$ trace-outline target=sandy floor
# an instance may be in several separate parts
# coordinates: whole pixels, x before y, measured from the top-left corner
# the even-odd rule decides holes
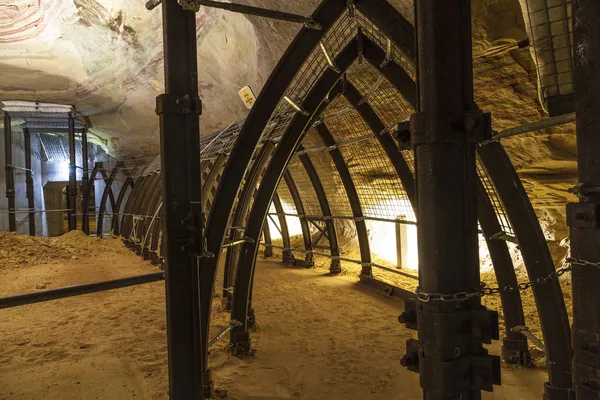
[[[332,278],[324,275],[325,270],[288,269],[275,260],[261,260],[257,268],[255,300],[259,331],[252,336],[258,355],[253,359],[239,360],[226,353],[226,341],[220,342],[211,353],[211,360],[217,388],[226,390],[230,399],[421,399],[417,375],[400,368],[399,361],[404,351],[404,341],[413,334],[399,325],[396,319],[403,305],[356,285],[356,278],[350,275]],[[167,399],[167,384],[164,292],[162,282],[0,311],[0,399]],[[56,239],[12,237],[0,236],[1,257],[6,261],[0,268],[0,296],[63,286],[156,271],[154,267],[129,252],[117,240],[88,238],[75,233]],[[483,397],[491,399],[540,399],[545,374],[542,370],[504,369],[503,386]],[[218,331],[229,319],[215,299],[213,330]],[[491,349],[498,355],[498,345]]]

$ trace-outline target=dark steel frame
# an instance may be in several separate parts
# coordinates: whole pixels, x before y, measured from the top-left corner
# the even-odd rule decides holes
[[[572,5],[573,9],[574,67],[574,79],[576,98],[576,122],[578,165],[578,183],[574,191],[579,197],[579,202],[567,205],[567,216],[570,229],[571,257],[575,259],[572,264],[573,322],[573,340],[574,356],[573,363],[574,383],[577,399],[581,400],[596,399],[600,397],[600,378],[598,374],[600,363],[600,297],[598,293],[598,282],[600,282],[600,269],[593,267],[594,263],[600,263],[600,178],[600,162],[598,133],[600,129],[600,80],[597,69],[600,61],[600,2],[593,0],[574,0]]]
[[[34,183],[32,169],[31,135],[28,129],[24,127],[23,131],[24,137],[25,163],[26,177],[26,198],[27,198],[29,214],[28,214],[29,236],[36,236],[35,217],[35,213],[33,212],[35,208],[34,195]]]
[[[332,90],[339,88],[338,81],[346,70],[358,56],[358,46],[357,41],[353,41],[336,57],[335,64],[338,68],[339,72],[332,69],[327,70],[308,93],[301,106],[308,115],[297,113],[293,118],[281,139],[272,157],[266,174],[261,183],[246,226],[246,236],[256,241],[253,243],[247,242],[243,244],[233,296],[232,305],[232,319],[243,323],[231,331],[230,340],[235,354],[246,354],[251,351],[250,338],[248,331],[248,311],[255,264],[258,248],[258,240],[271,200],[284,171],[306,132],[310,129],[327,105],[324,101]],[[338,94],[334,93],[330,98]]]
[[[68,133],[69,155],[69,176],[68,195],[69,199],[68,226],[69,231],[77,229],[77,193],[76,164],[75,131],[75,123],[74,114],[70,111],[68,118]]]
[[[111,204],[111,212],[116,214],[116,202],[114,198],[114,193],[112,189],[112,185],[116,178],[118,173],[124,166],[123,162],[118,162],[113,169],[108,177],[104,182],[105,186],[102,195],[98,212],[97,216],[96,229],[96,235],[101,238],[103,234],[103,224],[104,216],[106,209],[106,205],[109,195],[109,194],[113,194],[110,196]]]
[[[317,197],[325,225],[326,236],[328,240],[331,257],[330,274],[339,274],[341,271],[341,267],[339,259],[340,255],[340,251],[335,224],[327,196],[324,188],[317,172],[313,164],[308,155],[304,153],[300,153],[298,157],[308,176]],[[298,146],[298,151],[302,151],[303,147],[300,143]]]
[[[100,174],[105,184],[109,179],[105,169],[104,168],[104,162],[95,162],[88,184],[86,193],[84,193],[83,201],[82,220],[82,229],[84,233],[88,235],[90,234],[89,225],[89,206],[91,202],[92,190],[94,188],[94,184],[97,179],[97,175]],[[115,200],[111,185],[105,185],[108,190],[108,195],[113,208],[115,205]],[[104,205],[105,201],[104,195],[102,195],[103,200],[100,205],[101,208]],[[98,225],[98,219],[96,221]]]
[[[278,193],[274,193],[272,201],[274,207],[278,217],[279,223],[279,228],[282,239],[283,250],[282,253],[282,259],[283,263],[291,265],[295,265],[296,261],[295,257],[291,249],[291,242],[285,213]]]
[[[245,180],[231,223],[233,229],[230,230],[229,239],[230,243],[243,238],[243,230],[240,234],[238,228],[242,228],[245,224],[248,211],[256,190],[256,186],[261,176],[269,158],[275,146],[275,142],[269,141],[264,143],[247,174]],[[233,286],[233,282],[235,278],[235,269],[239,255],[240,246],[232,246],[227,248],[224,270],[223,281],[223,303],[228,310],[230,308],[231,294],[229,288]]]
[[[12,147],[12,135],[11,118],[8,112],[4,112],[4,126],[5,166],[6,188],[6,197],[8,201],[8,208],[9,232],[16,232],[16,216],[15,211],[16,207],[15,198],[15,186]]]
[[[165,94],[157,97],[157,111],[160,121],[163,210],[162,220],[164,233],[167,324],[167,334],[170,399],[175,400],[187,400],[200,399],[207,390],[206,384],[210,381],[210,376],[203,376],[202,363],[202,342],[207,340],[200,329],[199,282],[198,260],[202,247],[202,220],[199,127],[200,101],[198,95],[198,81],[196,19],[194,12],[184,10],[176,0],[162,0]]]
[[[345,4],[332,0],[325,0],[317,9],[313,15],[313,19],[323,27],[321,31],[309,30],[305,28],[301,30],[288,48],[266,83],[267,90],[262,91],[250,112],[226,163],[206,225],[207,239],[207,251],[217,255],[222,246],[231,212],[244,174],[253,152],[260,139],[262,132],[260,128],[266,125],[279,101],[283,97],[286,87],[300,69],[304,61],[318,44],[324,34],[332,25],[345,8]],[[218,259],[203,258],[200,265],[201,299],[202,316],[201,331],[207,334],[210,319],[212,296],[214,289]],[[208,344],[205,334],[203,341],[203,346],[201,363],[202,369],[205,373],[209,373],[207,352]]]

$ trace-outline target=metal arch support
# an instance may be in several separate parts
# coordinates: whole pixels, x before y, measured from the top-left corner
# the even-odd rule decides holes
[[[319,31],[302,28],[288,48],[265,84],[265,88],[261,93],[249,114],[229,157],[229,161],[225,166],[206,225],[207,245],[208,251],[217,255],[222,245],[230,216],[244,173],[262,134],[263,129],[268,122],[279,101],[283,97],[287,87],[323,36],[345,10],[345,4],[336,0],[325,0],[318,7],[313,15],[313,19],[322,25],[323,29]],[[218,259],[203,258],[200,265],[201,299],[201,332],[206,335],[210,319],[212,296],[214,289]],[[201,364],[204,372],[208,374],[208,363],[207,342],[204,338]]]
[[[329,146],[332,150],[328,152],[339,174],[347,196],[355,221],[361,256],[362,263],[366,265],[372,263],[370,245],[366,223],[362,217],[364,217],[360,200],[357,190],[347,165],[342,154],[338,148],[334,147],[336,143],[334,138],[326,126],[326,124],[320,124],[315,127],[325,146]]]
[[[490,239],[494,233],[502,231],[492,203],[480,179],[477,179],[477,205],[479,222],[484,235],[499,287],[503,288],[508,286],[517,287],[518,283],[513,263],[506,241]],[[530,359],[527,338],[520,333],[512,331],[513,326],[526,326],[520,291],[501,292],[500,296],[504,315],[504,320],[506,339],[503,339],[502,356],[505,361],[512,364],[529,365]]]
[[[305,98],[302,107],[309,113],[308,117],[302,113],[296,113],[282,137],[271,159],[267,172],[260,185],[246,227],[246,236],[255,239],[255,243],[245,242],[243,246],[238,267],[232,305],[232,318],[242,322],[241,326],[234,328],[231,332],[230,340],[235,353],[242,354],[250,352],[250,339],[248,331],[248,314],[250,294],[252,285],[256,258],[258,250],[258,239],[268,211],[269,204],[277,187],[285,169],[305,134],[328,104],[324,102],[329,92],[339,87],[338,82],[341,74],[329,68],[315,84]],[[357,41],[352,41],[338,56],[335,61],[341,73],[347,70],[358,55]]]
[[[24,140],[25,159],[26,179],[26,196],[28,204],[28,209],[31,211],[35,209],[34,194],[34,184],[32,170],[31,136],[29,131],[26,127],[24,130],[23,128]],[[35,236],[36,232],[35,223],[35,213],[28,213],[29,236]]]
[[[231,222],[231,225],[235,227],[244,227],[247,214],[256,189],[256,186],[261,176],[265,166],[275,146],[275,142],[269,141],[264,143],[246,176],[245,182],[242,190],[240,194],[238,203]],[[235,275],[235,267],[237,264],[239,253],[239,246],[227,247],[223,279],[223,302],[228,310],[230,306],[231,292],[227,289],[232,286]],[[243,238],[244,234],[235,229],[231,229],[229,237],[230,242]]]
[[[306,213],[304,207],[298,188],[288,168],[286,169],[283,176],[285,183],[287,186],[295,206],[299,219],[303,236],[304,246],[306,252],[305,261],[304,259],[305,266],[310,267],[314,265],[314,261],[312,252],[313,248],[311,233],[307,218],[305,217]],[[264,226],[268,225],[266,222]]]
[[[68,189],[69,207],[70,211],[68,213],[68,227],[69,231],[77,229],[77,191],[76,168],[75,127],[74,115],[70,111],[68,118],[68,133],[69,155],[69,182]]]
[[[340,258],[340,253],[335,224],[332,215],[330,206],[324,188],[316,170],[312,162],[307,154],[301,154],[298,156],[309,178],[317,197],[322,214],[324,218],[331,255],[332,256],[330,270],[330,274],[339,274],[341,271]],[[367,274],[371,275],[370,267],[363,267],[368,269]],[[303,147],[300,143],[298,150],[303,150]]]
[[[491,236],[501,230],[492,204],[485,190],[478,190],[478,216],[488,247],[498,282],[501,287],[509,285],[515,286],[517,282],[513,264],[505,242],[497,240],[488,240]],[[528,359],[528,350],[525,336],[508,330],[514,326],[522,325],[523,313],[520,292],[504,292],[500,295],[505,315],[505,324],[508,339],[504,343],[503,358],[508,362],[513,362],[520,358],[518,362],[527,363]],[[399,93],[415,108],[417,101],[415,96],[416,90],[416,83],[409,78],[411,84],[408,84],[405,78],[398,79],[407,74],[396,62],[391,62],[382,68],[381,64],[385,57],[384,53],[373,43],[368,38],[365,42],[365,57],[381,74],[385,76]],[[478,178],[478,186],[483,185]]]
[[[129,236],[131,247],[135,250],[138,255],[141,254],[141,242],[146,230],[146,223],[149,218],[148,217],[149,212],[154,212],[154,209],[150,210],[158,194],[161,182],[161,175],[157,173],[152,175],[151,175],[147,185],[140,197],[135,207],[136,213],[139,215],[132,217],[137,220],[136,228]]]
[[[404,158],[398,150],[397,146],[393,138],[387,133],[381,134],[386,128],[378,116],[367,102],[360,104],[362,97],[360,93],[350,82],[346,82],[344,95],[351,105],[357,111],[376,137],[381,145],[394,168],[405,190],[413,208],[416,212],[416,190],[414,177]]]
[[[273,256],[272,240],[270,230],[269,224],[265,223],[263,227],[263,235],[265,244],[265,248],[263,254],[264,258],[269,258]]]
[[[96,162],[92,170],[90,179],[88,185],[84,194],[83,202],[82,219],[82,229],[85,234],[88,235],[90,234],[89,225],[89,208],[91,197],[92,188],[94,187],[95,178],[99,170],[103,168],[103,162]]]
[[[126,194],[128,189],[133,190],[135,183],[132,177],[128,176],[125,180],[119,192],[115,205],[115,209],[113,210],[112,227],[113,233],[118,236],[120,233],[120,227],[121,229],[120,221],[121,207]]]
[[[141,177],[138,181],[135,186],[127,201],[125,208],[122,225],[122,231],[121,233],[124,238],[125,243],[129,246],[134,223],[134,214],[138,213],[139,208],[139,204],[143,199],[152,178],[154,174],[152,174]]]
[[[145,208],[141,212],[144,217],[143,217],[141,229],[139,230],[140,234],[139,243],[137,250],[137,254],[142,256],[146,260],[149,256],[149,249],[146,245],[146,242],[151,232],[155,229],[157,225],[161,225],[157,221],[161,219],[159,213],[162,208],[162,195],[161,190],[157,190],[150,187],[151,192],[149,196],[146,196],[147,200]],[[161,174],[157,173],[155,185],[160,187],[161,181]]]
[[[16,232],[16,215],[14,211],[16,209],[15,198],[15,183],[13,170],[12,141],[12,135],[11,118],[6,110],[4,113],[4,136],[5,158],[6,194],[8,202],[8,208],[9,232]]]
[[[207,207],[208,199],[212,189],[215,185],[217,181],[217,178],[224,166],[227,160],[227,156],[224,154],[219,154],[219,155],[213,164],[209,174],[204,183],[202,190],[201,200],[203,209]]]
[[[89,181],[89,161],[88,150],[87,129],[84,128],[81,132],[82,157],[82,191],[85,197],[88,191]],[[83,214],[82,216],[82,231],[85,226],[83,219]],[[89,223],[88,226],[88,232],[85,234],[89,234]]]
[[[275,208],[278,218],[280,226],[280,231],[282,238],[282,243],[284,248],[282,252],[282,260],[283,262],[291,265],[295,264],[295,258],[291,250],[291,243],[290,238],[289,231],[286,218],[279,195],[276,191],[273,195],[272,202]]]
[[[104,216],[106,209],[106,203],[109,197],[109,193],[113,193],[112,189],[112,185],[119,171],[123,168],[123,162],[118,162],[111,172],[108,178],[104,181],[105,185],[101,199],[98,214],[96,228],[96,235],[101,238],[103,234],[103,222]],[[116,203],[114,199],[114,193],[111,197],[111,211],[115,214]]]
[[[525,190],[508,156],[500,143],[490,143],[478,148],[478,154],[504,205],[516,236],[520,244],[520,248],[530,280],[535,280],[554,272],[555,268],[544,234]],[[549,400],[561,398],[556,391],[565,392],[571,390],[572,385],[571,362],[571,337],[569,321],[562,291],[558,280],[551,280],[533,288],[545,344],[548,363],[549,382],[545,388]]]

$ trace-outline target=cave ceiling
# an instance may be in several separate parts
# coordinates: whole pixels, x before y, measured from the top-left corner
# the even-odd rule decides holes
[[[110,150],[115,156],[153,155],[158,153],[158,119],[154,112],[155,97],[164,91],[161,16],[160,7],[150,12],[144,8],[144,0],[0,0],[0,100],[26,100],[74,105],[81,118],[85,118],[92,132],[108,140]],[[245,116],[247,111],[237,92],[248,84],[258,94],[270,73],[300,27],[299,25],[253,17],[203,7],[197,15],[199,90],[203,103],[201,134],[211,133]],[[516,49],[511,45],[527,37],[518,0],[473,0],[473,44],[476,97],[481,109],[492,112],[495,130],[499,130],[544,118],[538,99],[535,70],[529,51]],[[561,207],[568,198],[564,182],[573,180],[575,172],[573,126],[567,126],[506,141],[505,146],[540,207]],[[241,3],[307,15],[312,13],[320,1],[235,0]],[[412,0],[392,0],[392,4],[412,22]]]

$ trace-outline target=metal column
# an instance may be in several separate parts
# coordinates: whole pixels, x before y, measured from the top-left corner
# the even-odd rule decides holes
[[[579,197],[579,203],[569,204],[567,216],[571,234],[572,280],[573,302],[573,348],[574,352],[573,369],[576,396],[578,400],[596,399],[600,398],[600,382],[598,372],[600,368],[600,296],[598,292],[600,281],[600,138],[600,78],[598,71],[600,64],[600,3],[596,0],[573,0],[574,42],[575,56],[574,75],[576,99],[576,124],[578,159],[578,184],[574,191]]]
[[[89,170],[88,149],[87,134],[87,130],[84,128],[81,133],[82,157],[82,191],[84,195],[87,193],[87,189],[89,181]],[[83,217],[82,220],[82,229],[84,233],[89,235],[89,222],[87,226],[83,223]]]
[[[32,211],[35,209],[34,196],[34,190],[32,166],[31,143],[30,131],[26,128],[23,130],[24,138],[25,162],[26,176],[26,196],[28,204],[29,214],[28,213],[29,236],[35,236],[36,232],[35,225],[35,213]]]
[[[68,193],[69,201],[68,224],[69,231],[77,229],[77,190],[76,167],[75,129],[74,113],[70,112],[68,119],[68,133],[69,155],[69,180]]]
[[[201,248],[201,232],[199,118],[201,107],[198,95],[196,21],[195,13],[183,9],[176,0],[164,0],[162,4],[165,87],[166,94],[158,96],[156,111],[160,118],[162,185],[164,204],[162,221],[165,233],[167,332],[170,395],[171,400],[190,400],[202,398],[202,371],[200,363],[202,351],[200,325],[199,293],[197,256]]]
[[[473,92],[470,0],[417,0],[416,26],[417,30],[419,97],[419,109],[412,119],[412,143],[415,147],[415,163],[417,187],[417,202],[419,273],[417,319],[419,341],[409,340],[407,353],[401,364],[420,372],[420,383],[426,400],[481,399],[481,390],[493,391],[493,384],[499,384],[500,357],[488,356],[482,344],[498,338],[498,315],[481,307],[479,292],[478,228],[477,224],[475,144],[482,139],[481,129],[485,124],[484,119],[474,103]]]
[[[8,112],[4,112],[4,134],[5,156],[6,195],[8,202],[8,206],[9,232],[16,232],[15,197],[15,187],[14,172],[12,152],[12,136],[11,119]]]

